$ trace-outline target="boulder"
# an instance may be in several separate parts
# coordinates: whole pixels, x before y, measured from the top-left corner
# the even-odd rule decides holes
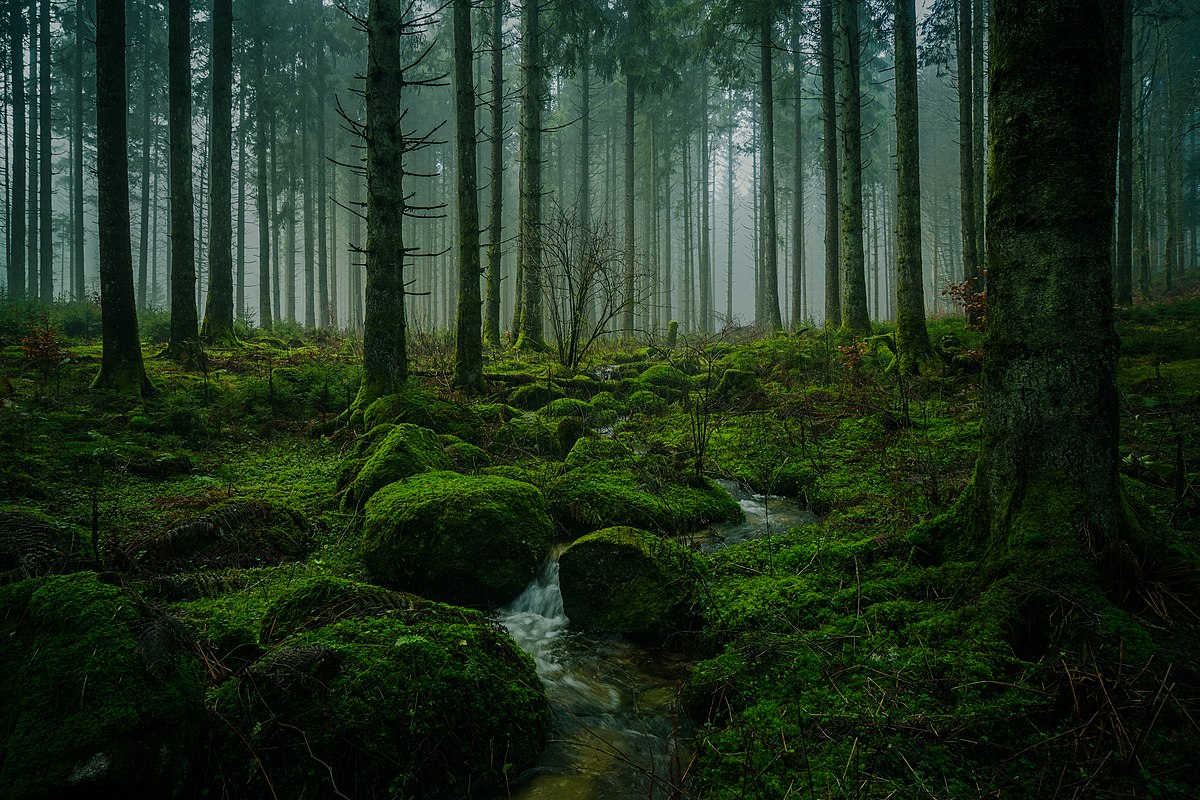
[[[466,476],[451,472],[429,472],[392,484],[377,492],[366,505],[362,557],[372,581],[381,585],[414,593],[436,600],[470,606],[496,606],[515,598],[532,578],[550,546],[552,530],[540,490],[530,484],[494,475]]]
[[[100,581],[96,573],[82,572],[69,575],[32,579],[0,588],[0,673],[6,677],[0,690],[0,798],[6,800],[75,797],[165,798],[179,796],[186,786],[193,752],[201,740],[204,726],[203,671],[188,645],[186,632],[178,623],[142,608],[134,595]]]
[[[691,620],[704,567],[699,557],[671,539],[631,527],[610,527],[582,537],[564,550],[560,557],[559,574],[565,612],[573,626],[587,630],[628,635],[660,635],[685,626]]]
[[[212,696],[211,710],[229,723],[213,782],[235,797],[333,797],[348,791],[354,797],[401,797],[418,799],[500,796],[507,781],[530,765],[542,749],[549,713],[531,658],[481,613],[386,592],[380,588],[344,583],[299,588],[297,597],[286,597],[274,608],[296,629],[242,674],[224,683]]]

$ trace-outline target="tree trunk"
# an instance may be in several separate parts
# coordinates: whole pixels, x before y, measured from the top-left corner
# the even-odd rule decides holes
[[[797,16],[792,26],[791,46],[793,58],[794,123],[793,138],[793,199],[791,321],[792,326],[797,327],[803,322],[805,298],[805,253],[804,210],[802,102],[804,73],[803,68],[803,58],[800,48],[800,37],[801,17],[797,5]]]
[[[774,124],[771,25],[770,20],[764,15],[760,31],[760,80],[762,123],[762,131],[763,239],[762,280],[763,287],[764,317],[756,321],[758,325],[779,331],[783,327],[780,308],[778,282],[778,245],[775,176]]]
[[[405,203],[402,181],[404,166],[404,146],[401,123],[404,80],[401,58],[402,12],[400,0],[370,0],[368,22],[368,50],[365,88],[367,183],[367,270],[365,320],[363,342],[363,376],[357,397],[348,414],[355,424],[372,401],[397,390],[408,377],[406,342],[403,218]]]
[[[328,263],[326,184],[326,117],[325,96],[327,91],[324,43],[318,43],[317,50],[316,162],[315,167],[317,173],[316,192],[317,259],[317,281],[318,323],[320,328],[329,329],[331,320],[330,297],[330,277]]]
[[[624,77],[625,93],[624,138],[624,214],[623,231],[624,253],[624,297],[625,305],[622,316],[622,336],[631,337],[635,326],[634,316],[636,304],[635,235],[634,202],[635,110],[636,93],[632,75],[626,73]]]
[[[970,0],[973,4],[972,23],[972,50],[971,55],[973,63],[972,112],[972,146],[974,159],[973,180],[976,243],[977,258],[982,262],[985,256],[985,210],[986,202],[984,191],[986,164],[985,127],[986,74],[984,40],[985,21],[984,0]],[[980,274],[979,283],[981,289],[985,288],[985,276]]]
[[[8,220],[9,244],[9,255],[7,267],[8,295],[10,299],[19,300],[25,297],[25,263],[26,163],[23,156],[26,142],[25,119],[24,54],[24,33],[25,23],[22,3],[18,0],[9,0],[9,33],[12,110],[12,168],[10,182],[12,197]]]
[[[318,323],[316,314],[317,294],[315,275],[315,245],[314,166],[309,144],[311,119],[306,99],[304,104],[305,110],[300,123],[301,129],[301,138],[300,155],[303,165],[303,180],[302,185],[304,253],[305,304],[305,327],[311,330],[316,328]]]
[[[915,6],[914,0],[898,0],[895,14],[897,169],[897,264],[896,323],[897,365],[901,372],[916,372],[921,361],[930,355],[932,350],[926,326],[924,305],[920,192],[920,163]]]
[[[820,56],[822,77],[823,127],[823,163],[825,198],[825,318],[827,325],[840,326],[842,321],[841,310],[840,265],[839,248],[840,241],[839,222],[839,180],[836,84],[835,75],[835,43],[833,23],[833,0],[820,0]]]
[[[502,341],[500,320],[501,312],[501,265],[503,229],[504,165],[504,109],[503,40],[504,0],[493,0],[491,23],[491,84],[490,193],[488,263],[487,272],[487,306],[485,339],[492,347],[499,347]],[[583,120],[586,129],[586,114]]]
[[[727,125],[729,129],[727,141],[726,172],[727,213],[726,314],[725,324],[732,324],[733,318],[733,275],[734,253],[734,202],[735,198],[734,169],[735,152],[734,147],[734,135],[736,130],[733,107],[734,96],[731,90],[727,99],[729,106]]]
[[[152,49],[149,45],[149,19],[152,7],[148,3],[141,6],[142,64],[141,89],[143,135],[142,148],[142,174],[140,243],[137,288],[137,305],[140,311],[147,309],[147,279],[149,251],[149,235],[152,125],[151,100],[151,57]]]
[[[522,48],[521,55],[521,77],[522,81],[520,178],[521,196],[519,246],[522,297],[516,348],[541,352],[546,349],[543,333],[542,292],[542,249],[539,241],[541,222],[542,194],[542,112],[544,73],[540,41],[539,0],[522,0],[521,15]]]
[[[1122,51],[1120,85],[1121,116],[1119,125],[1118,176],[1118,195],[1115,284],[1116,302],[1120,305],[1132,304],[1133,267],[1132,263],[1133,181],[1133,6],[1134,0],[1122,0]]]
[[[198,318],[196,303],[196,279],[192,169],[191,58],[190,35],[190,0],[169,0],[169,127],[172,186],[171,193],[172,276],[170,338],[167,355],[183,362],[191,361],[197,353]]]
[[[842,120],[841,133],[839,204],[841,240],[839,249],[842,266],[841,283],[841,310],[842,328],[856,336],[868,336],[871,330],[867,305],[863,232],[862,172],[861,161],[860,66],[858,4],[856,0],[839,0],[839,27],[842,64],[839,99]]]
[[[209,283],[202,338],[211,343],[233,343],[234,300],[231,215],[232,209],[232,0],[214,0],[213,9],[212,72],[212,106],[209,193]]]
[[[972,0],[958,0],[958,28],[957,51],[959,107],[960,197],[961,227],[964,279],[973,291],[981,288],[976,228],[973,129]],[[979,321],[974,313],[968,309],[967,316],[970,323],[976,325]]]
[[[244,86],[239,89],[238,135],[238,181],[236,266],[236,311],[238,319],[245,320],[247,311],[245,298],[246,280],[245,262],[246,214],[246,136],[247,121],[245,114],[246,90]]]
[[[1095,597],[1094,584],[1131,544],[1134,557],[1142,557],[1119,486],[1116,373],[1118,341],[1114,328],[1111,264],[1121,28],[1120,4],[1098,5],[1071,1],[997,0],[993,14],[990,148],[992,156],[988,216],[989,322],[985,347],[982,442],[974,479],[958,508],[970,517],[945,544],[951,552],[982,560],[986,577],[1020,579],[1013,591],[1022,644],[1044,650],[1050,627],[1068,604]]]
[[[130,236],[126,104],[125,33],[125,4],[121,2],[100,2],[96,8],[96,73],[98,228],[99,235],[102,344],[101,369],[92,385],[138,396],[151,390],[143,365],[137,321]]]
[[[39,93],[42,98],[40,110],[40,155],[39,159],[40,181],[39,204],[40,224],[39,228],[40,238],[40,295],[45,303],[54,302],[53,267],[53,203],[51,147],[52,143],[51,116],[52,109],[50,73],[51,57],[50,20],[51,12],[49,0],[41,0],[40,35],[42,42]]]
[[[259,324],[265,331],[273,328],[272,302],[272,286],[278,291],[277,280],[273,283],[270,268],[271,246],[271,228],[274,223],[269,202],[267,149],[268,127],[267,95],[263,38],[265,23],[261,6],[257,3],[253,7],[254,32],[253,47],[253,66],[255,73],[255,107],[256,115],[255,148],[256,172],[256,210],[259,244],[258,260]]]
[[[709,139],[709,79],[707,65],[703,65],[699,145],[700,151],[698,164],[701,184],[699,239],[699,305],[698,316],[700,332],[706,333],[712,330],[713,305],[712,290],[712,255],[710,217],[710,161],[711,157]]]
[[[28,199],[27,236],[26,240],[27,254],[27,294],[30,299],[40,299],[40,266],[38,249],[40,242],[38,228],[39,220],[39,186],[40,172],[38,168],[40,115],[39,110],[39,84],[38,80],[39,60],[38,42],[39,34],[37,0],[30,0],[28,7],[29,13],[29,108],[27,194]],[[48,303],[53,298],[41,298]]]
[[[487,388],[483,378],[480,248],[475,112],[475,86],[472,74],[473,53],[471,27],[471,0],[454,0],[453,7],[455,94],[457,204],[459,275],[455,364],[452,385],[469,394],[482,393]]]

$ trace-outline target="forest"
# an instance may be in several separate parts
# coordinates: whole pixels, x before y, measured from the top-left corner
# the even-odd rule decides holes
[[[89,797],[704,800],[811,798],[1200,798],[1200,7],[1182,0],[11,0],[0,4],[0,111],[5,265],[0,280],[0,800]]]

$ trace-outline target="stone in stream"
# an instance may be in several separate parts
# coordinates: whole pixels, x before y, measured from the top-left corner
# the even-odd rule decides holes
[[[552,528],[540,490],[527,483],[491,475],[468,476],[441,471],[423,473],[380,489],[366,505],[362,557],[372,581],[391,588],[412,592],[427,598],[460,605],[485,607],[501,605],[519,594],[533,577],[551,542]]]
[[[703,566],[700,558],[672,539],[630,527],[612,527],[582,537],[564,550],[560,558],[560,580],[564,609],[573,627],[600,632],[639,636],[662,635],[685,627],[693,613]]]

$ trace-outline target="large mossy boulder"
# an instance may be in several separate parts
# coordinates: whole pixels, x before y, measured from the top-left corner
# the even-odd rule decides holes
[[[343,505],[348,508],[362,505],[377,491],[387,485],[422,472],[450,469],[451,461],[433,430],[412,424],[403,423],[394,426],[374,450],[348,488],[343,498]]]
[[[556,427],[535,413],[527,413],[509,420],[497,431],[490,448],[493,453],[499,453],[511,458],[536,457],[557,459],[563,457],[563,450]]]
[[[145,611],[130,593],[100,581],[95,573],[83,572],[70,575],[33,579],[0,588],[0,673],[5,677],[0,692],[0,798],[7,800],[76,797],[166,798],[179,796],[186,784],[193,753],[202,736],[204,714],[202,670],[178,624]]]
[[[532,660],[480,612],[410,598],[389,609],[384,591],[367,586],[304,586],[286,609],[299,632],[283,641],[241,675],[223,684],[212,697],[211,710],[231,728],[213,782],[233,797],[401,797],[416,800],[500,796],[505,783],[528,766],[542,749],[549,714]],[[352,616],[335,613],[339,604],[354,606]]]
[[[595,532],[574,542],[561,553],[559,574],[565,612],[573,626],[587,630],[636,636],[664,634],[684,627],[693,620],[703,566],[700,558],[672,539],[631,527],[612,527]]]
[[[362,555],[371,579],[378,584],[454,604],[485,607],[503,604],[518,595],[535,574],[551,543],[552,528],[540,490],[527,483],[491,475],[466,476],[451,472],[429,472],[390,485],[377,492],[366,505]]]
[[[67,571],[83,556],[85,537],[83,532],[70,525],[62,523],[34,510],[16,506],[0,509],[0,584]]]

